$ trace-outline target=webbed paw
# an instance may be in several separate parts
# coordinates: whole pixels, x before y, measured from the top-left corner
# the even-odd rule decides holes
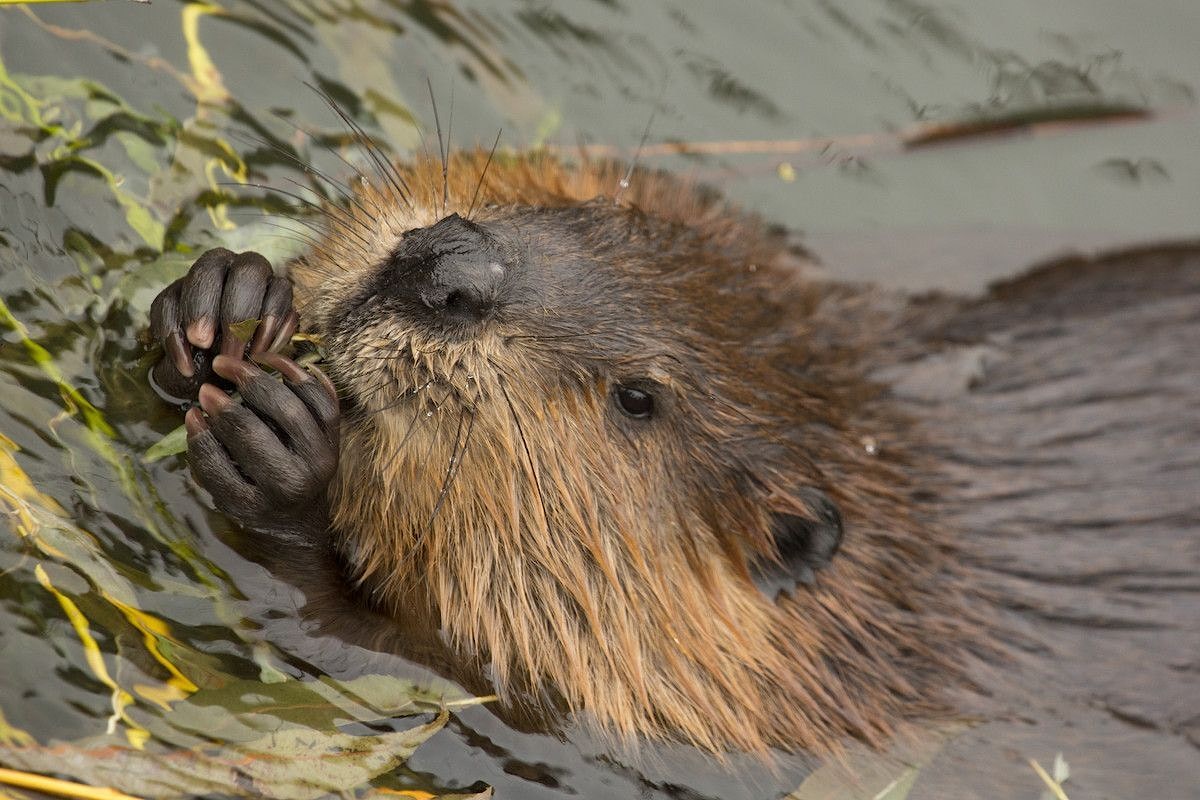
[[[245,527],[259,531],[287,534],[325,525],[326,490],[338,465],[339,409],[336,391],[327,377],[313,366],[307,370],[288,358],[272,353],[259,353],[251,356],[254,363],[219,354],[212,361],[213,372],[234,384],[241,396],[240,403],[214,384],[203,384],[198,391],[200,407],[189,410],[185,418],[188,435],[188,459],[196,480],[210,492],[218,509]],[[262,370],[263,365],[280,373],[281,380]]]
[[[153,369],[152,376],[160,392],[181,400],[194,399],[201,385],[213,379],[212,358],[219,354],[241,358],[247,351],[251,354],[277,350],[286,345],[297,328],[299,317],[293,306],[292,286],[288,278],[275,276],[268,261],[258,253],[248,252],[237,254],[222,247],[205,252],[193,265],[187,274],[164,289],[153,302],[150,314],[150,330],[152,338],[163,345],[164,356]],[[239,335],[239,323],[261,320],[249,341]]]

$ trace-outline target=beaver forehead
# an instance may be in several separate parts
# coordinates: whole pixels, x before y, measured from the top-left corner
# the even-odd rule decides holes
[[[582,345],[611,359],[650,360],[664,370],[735,342],[748,346],[765,331],[777,337],[787,304],[791,276],[773,271],[770,263],[750,263],[743,248],[705,235],[701,230],[661,220],[603,200],[564,207],[515,207],[491,209],[477,221],[502,250],[515,258],[516,286],[510,318],[525,327],[530,335],[561,335],[565,351],[575,351],[567,339],[578,334]]]

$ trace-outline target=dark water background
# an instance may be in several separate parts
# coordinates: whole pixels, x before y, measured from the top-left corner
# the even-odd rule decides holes
[[[646,163],[701,176],[738,201],[799,233],[832,275],[904,288],[972,291],[1064,249],[1193,237],[1200,233],[1200,141],[1195,92],[1200,83],[1200,5],[1191,0],[1032,2],[874,0],[736,3],[332,1],[236,2],[207,6],[160,0],[149,6],[118,2],[0,9],[0,300],[0,485],[13,527],[0,540],[0,745],[33,739],[129,743],[144,729],[151,743],[184,747],[233,738],[229,720],[211,709],[233,707],[261,679],[277,686],[312,674],[301,658],[274,651],[256,635],[261,609],[242,599],[259,576],[211,536],[220,520],[208,514],[177,458],[144,464],[143,452],[180,421],[144,387],[140,332],[152,296],[208,246],[251,247],[282,257],[296,249],[296,237],[262,220],[259,208],[281,208],[288,198],[226,183],[308,184],[302,169],[257,139],[291,147],[335,174],[347,168],[317,144],[345,144],[345,131],[305,82],[321,86],[401,156],[433,140],[427,78],[446,112],[453,92],[455,142],[487,145],[502,128],[502,143],[630,153],[653,111]],[[666,753],[667,778],[610,763],[581,743],[508,732],[484,710],[472,708],[426,745],[386,784],[397,790],[460,791],[480,780],[507,789],[500,796],[771,797],[780,781],[760,773],[740,788],[723,784],[685,752]],[[1147,109],[1149,118],[1057,126],[906,151],[897,142],[920,123],[1082,108],[1099,111]],[[702,154],[662,155],[662,143],[689,143]],[[256,732],[289,714],[262,710]],[[193,692],[189,714],[165,708]],[[91,646],[73,621],[71,607],[85,619]],[[690,774],[692,790],[668,785]],[[1030,798],[1041,786],[1029,773]]]

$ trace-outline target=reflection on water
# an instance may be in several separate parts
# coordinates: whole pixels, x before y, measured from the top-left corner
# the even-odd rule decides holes
[[[0,537],[1,745],[62,740],[187,747],[215,739],[253,750],[263,733],[331,722],[374,726],[389,713],[417,712],[394,737],[436,720],[434,697],[458,698],[463,714],[382,784],[398,789],[465,790],[480,780],[532,796],[766,797],[769,785],[798,784],[803,764],[774,777],[747,767],[734,784],[684,752],[666,753],[663,768],[623,766],[596,746],[514,733],[429,674],[395,663],[396,684],[370,690],[320,676],[304,657],[268,648],[257,631],[289,607],[289,591],[243,562],[212,534],[222,523],[206,511],[177,459],[147,464],[140,455],[179,420],[148,391],[139,336],[153,295],[209,245],[259,249],[280,262],[305,244],[304,224],[262,217],[262,210],[290,213],[329,191],[329,179],[348,175],[363,155],[306,81],[325,91],[396,155],[430,147],[428,79],[461,144],[501,142],[631,152],[654,111],[650,142],[697,145],[646,149],[648,164],[699,174],[772,220],[804,233],[831,273],[901,286],[975,289],[1061,247],[1195,235],[1200,167],[1194,148],[1200,6],[1189,0],[1095,8],[1089,3],[923,3],[906,0],[729,3],[535,2],[245,2],[93,5],[0,10],[0,497],[14,534]],[[907,150],[897,136],[915,124],[1080,107],[1142,109],[1151,116],[1135,123],[1081,125]],[[288,716],[289,703],[316,707],[319,716]],[[350,781],[364,766],[345,762],[336,780]]]

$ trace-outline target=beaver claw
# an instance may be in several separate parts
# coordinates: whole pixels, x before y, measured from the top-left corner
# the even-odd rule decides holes
[[[251,530],[284,534],[312,527],[313,520],[325,515],[325,492],[338,462],[339,411],[336,393],[328,379],[316,369],[306,370],[288,358],[270,352],[252,355],[253,363],[218,354],[212,361],[213,372],[235,384],[242,397],[240,404],[215,385],[205,384],[199,390],[200,407],[189,410],[185,418],[188,435],[188,456],[194,477],[212,495],[219,510]],[[264,371],[259,365],[276,370],[283,377],[281,382]]]
[[[287,278],[274,276],[269,262],[258,253],[248,252],[236,254],[221,247],[205,252],[184,276],[163,290],[152,304],[150,315],[151,336],[163,345],[165,356],[154,368],[152,377],[160,391],[174,398],[194,399],[201,385],[212,379],[211,357],[218,354],[240,357],[246,352],[257,353],[276,350],[287,344],[296,329],[299,318],[292,306],[292,285]],[[239,335],[238,323],[261,320],[249,342]]]

